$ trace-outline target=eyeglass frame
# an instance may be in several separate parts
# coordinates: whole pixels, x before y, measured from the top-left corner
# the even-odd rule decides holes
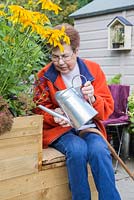
[[[53,55],[53,53],[50,57],[53,62],[59,62],[59,61],[61,58],[64,62],[69,61],[70,61],[74,53],[73,51],[71,55],[64,54],[59,56],[57,55]],[[53,59],[53,56],[55,56],[55,59]]]

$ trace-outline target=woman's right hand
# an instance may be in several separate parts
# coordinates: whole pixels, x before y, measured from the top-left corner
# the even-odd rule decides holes
[[[54,117],[54,120],[56,124],[57,122],[60,126],[65,127],[67,127],[71,125],[66,121],[65,120],[58,117]],[[64,115],[64,113],[61,108],[56,108],[54,111],[62,115]]]

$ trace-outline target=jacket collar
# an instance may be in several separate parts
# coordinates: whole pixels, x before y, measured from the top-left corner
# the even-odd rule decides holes
[[[80,74],[84,76],[86,78],[82,78],[82,84],[83,86],[86,81],[91,81],[91,83],[94,79],[94,78],[90,72],[86,65],[83,61],[83,60],[78,57],[77,60],[79,66],[80,72]]]
[[[83,61],[83,60],[78,57],[77,60],[80,71],[80,74],[86,77],[86,79],[84,78],[82,78],[82,84],[84,85],[85,82],[89,80],[89,81],[93,81],[94,79],[94,78],[90,72],[86,65]],[[59,73],[55,68],[54,64],[52,63],[49,68],[44,74],[44,76],[48,79],[54,84],[56,81],[56,80],[59,75]]]

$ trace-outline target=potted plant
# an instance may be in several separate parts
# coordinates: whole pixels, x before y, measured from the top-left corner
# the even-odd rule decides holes
[[[7,0],[4,5],[0,5],[0,72],[1,76],[0,81],[0,141],[1,153],[0,172],[2,172],[0,178],[0,186],[4,186],[4,191],[0,195],[0,199],[14,198],[19,195],[24,195],[27,190],[27,182],[25,192],[23,185],[19,187],[21,191],[18,195],[14,193],[14,184],[10,184],[18,179],[23,182],[24,178],[28,182],[29,175],[31,176],[39,178],[40,174],[38,173],[42,166],[42,141],[43,117],[40,115],[33,115],[32,110],[35,106],[33,99],[34,75],[42,66],[47,59],[50,51],[47,47],[48,42],[59,47],[63,52],[63,48],[59,41],[62,39],[69,45],[69,39],[65,34],[64,29],[60,31],[58,30],[53,30],[51,23],[43,11],[44,10],[49,10],[53,11],[57,14],[60,9],[57,5],[51,2],[51,0],[47,1],[41,0],[28,1],[34,3],[34,11],[31,10],[32,7],[30,3],[30,9],[22,7],[18,5],[13,5],[11,0]],[[35,7],[36,3],[42,9],[41,12],[35,11]],[[7,190],[8,185],[11,185],[11,189]],[[34,183],[34,178],[32,178],[32,179]],[[40,186],[42,183],[39,183]],[[16,189],[17,185],[15,185]]]
[[[12,1],[8,0],[5,4],[0,4],[0,45],[1,43],[0,52],[0,71],[1,75],[0,82],[0,144],[3,148],[1,162],[0,168],[4,170],[2,162],[10,166],[9,168],[9,176],[16,176],[22,175],[27,172],[28,167],[31,174],[31,170],[36,172],[38,167],[42,165],[42,160],[41,156],[42,152],[42,124],[43,119],[41,115],[35,115],[32,111],[35,106],[33,99],[33,89],[35,82],[34,78],[36,73],[48,60],[50,49],[46,47],[49,43],[55,46],[59,46],[60,50],[63,51],[63,47],[60,42],[62,38],[68,45],[70,42],[64,31],[64,27],[61,31],[53,29],[51,24],[48,18],[43,11],[49,10],[54,11],[57,15],[60,7],[50,1],[38,0],[32,0],[34,7],[33,12],[31,3],[29,6],[30,9],[17,5],[13,5]],[[11,178],[7,176],[8,172],[6,170],[1,180],[6,177]],[[36,5],[41,12],[35,11]],[[20,152],[19,150],[19,143],[22,147]],[[23,165],[25,159],[27,160],[27,164]],[[37,160],[35,164],[35,151]],[[10,157],[11,152],[11,158],[5,157],[6,154]],[[7,153],[5,153],[5,149],[7,149]],[[37,84],[40,84],[37,79]],[[14,151],[11,151],[13,147]],[[10,173],[11,168],[12,175]]]
[[[64,28],[61,31],[52,29],[52,25],[47,17],[43,12],[43,10],[50,10],[56,13],[61,9],[50,1],[42,0],[34,0],[29,2],[33,2],[34,8],[35,10],[35,5],[39,6],[39,11],[42,6],[41,12],[31,10],[32,7],[30,3],[30,10],[17,5],[13,5],[11,0],[7,0],[6,5],[0,5],[0,72],[1,76],[0,81],[0,161],[0,191],[0,199],[14,199],[18,198],[23,199],[40,199],[38,200],[49,198],[48,191],[49,183],[54,180],[53,175],[54,173],[57,178],[57,169],[52,172],[50,168],[50,172],[41,170],[42,166],[42,141],[43,117],[40,115],[32,115],[32,110],[35,106],[32,100],[33,99],[34,75],[45,63],[49,54],[50,49],[47,48],[46,44],[51,42],[51,45],[58,46],[63,52],[63,48],[59,41],[62,39],[69,45],[69,38],[65,35]],[[54,191],[57,186],[57,183],[51,185]],[[65,184],[65,178],[62,185],[63,185],[66,193]],[[52,173],[52,177],[48,175]],[[39,82],[37,79],[37,85]],[[37,182],[37,187],[35,186]]]
[[[117,48],[124,47],[124,35],[123,31],[124,31],[123,27],[121,27],[118,25],[116,25],[113,30],[112,42],[113,48]]]

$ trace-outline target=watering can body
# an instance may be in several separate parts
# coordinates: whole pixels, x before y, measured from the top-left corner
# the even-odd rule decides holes
[[[98,112],[84,99],[82,93],[81,95],[80,90],[77,90],[73,87],[60,91],[56,92],[56,93],[55,97],[59,105],[65,113],[67,117],[70,121],[73,127],[74,127],[77,129],[78,129],[82,126],[88,123]]]

